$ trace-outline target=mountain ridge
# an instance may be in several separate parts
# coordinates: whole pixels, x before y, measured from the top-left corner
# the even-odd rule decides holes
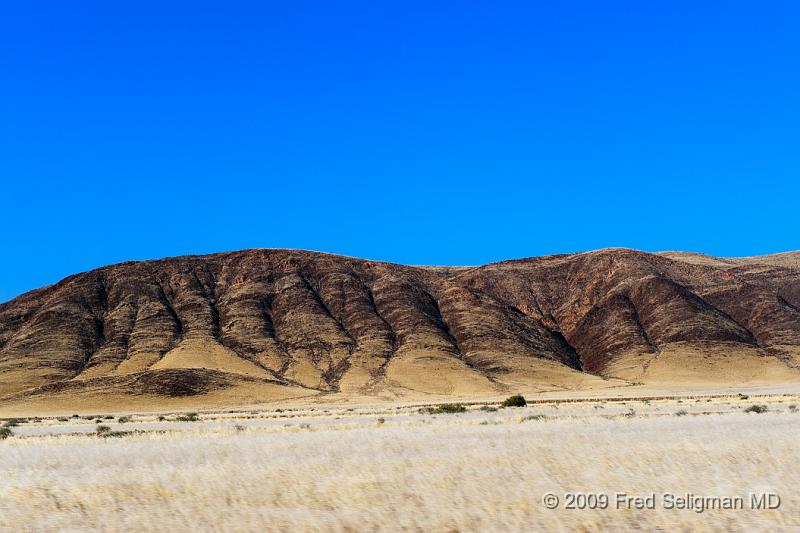
[[[410,266],[305,250],[257,249],[119,263],[70,276],[52,285],[31,291],[0,305],[0,402],[53,398],[61,386],[78,396],[109,381],[105,396],[148,396],[132,385],[131,375],[154,383],[166,375],[178,390],[194,390],[190,384],[203,379],[231,392],[231,401],[242,399],[241,387],[252,389],[252,400],[302,394],[407,398],[428,395],[459,396],[501,394],[512,390],[577,389],[644,382],[680,386],[709,382],[729,383],[800,382],[800,252],[749,258],[720,258],[684,252],[647,253],[621,247],[578,253],[524,258],[468,267]]]

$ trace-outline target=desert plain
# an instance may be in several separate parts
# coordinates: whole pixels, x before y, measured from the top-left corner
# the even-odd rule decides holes
[[[460,404],[429,404],[276,404],[245,409],[209,409],[191,414],[184,411],[75,413],[10,420],[12,436],[0,442],[0,530],[5,531],[225,531],[597,531],[616,530],[791,531],[800,528],[799,496],[800,450],[797,445],[800,389],[764,388],[706,391],[684,395],[636,390],[623,397],[617,390],[595,395],[554,394],[529,397],[527,407],[502,407],[496,402],[464,402]],[[708,509],[665,508],[664,494],[694,498],[743,497],[744,509]],[[776,509],[751,509],[752,494],[775,494],[781,501]],[[632,508],[619,494],[657,498],[653,508]],[[550,493],[559,497],[557,508],[549,509],[543,499]],[[579,508],[565,508],[576,493],[593,497],[577,496]]]

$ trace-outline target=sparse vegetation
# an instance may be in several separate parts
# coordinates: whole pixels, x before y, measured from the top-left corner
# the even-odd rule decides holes
[[[525,399],[522,395],[517,394],[509,397],[501,403],[502,407],[524,407],[528,404]]]
[[[130,421],[130,417],[128,416],[120,416],[117,421],[119,422],[117,423],[126,423]]]
[[[526,416],[522,419],[525,421],[531,420],[535,421],[539,420],[543,420],[547,418],[547,416],[542,414],[537,414],[533,415]]]
[[[426,407],[419,409],[419,412],[425,414],[445,414],[462,413],[466,411],[466,407],[464,405],[456,403],[457,404],[441,404],[435,407]]]
[[[755,413],[759,414],[764,413],[768,411],[768,407],[765,405],[760,405],[754,404],[744,410],[744,412],[749,413]]]
[[[26,419],[18,418],[13,418],[8,420],[3,423],[3,427],[9,428],[19,426],[19,425],[27,422],[27,420]]]
[[[194,422],[199,420],[197,413],[192,412],[177,416],[175,420],[177,421],[184,422]]]
[[[111,437],[120,437],[125,436],[130,434],[132,432],[124,431],[113,431],[109,426],[103,425],[98,425],[95,432],[98,437],[106,438]]]
[[[749,396],[741,393],[739,393],[738,396],[740,400],[745,400],[749,399]]]
[[[0,427],[0,440],[3,440],[12,436],[13,436],[13,434],[12,430],[8,427]]]
[[[569,490],[583,483],[624,486],[638,492],[673,490],[674,478],[654,477],[650,463],[672,459],[681,481],[696,487],[721,486],[745,486],[748,479],[766,479],[784,491],[800,473],[800,450],[794,446],[796,414],[790,414],[791,399],[763,399],[771,413],[768,418],[743,415],[748,403],[707,403],[705,412],[665,399],[646,407],[643,401],[607,402],[603,412],[593,410],[600,402],[564,402],[555,413],[551,402],[523,410],[498,410],[488,405],[447,404],[425,408],[435,412],[466,411],[478,416],[429,417],[404,404],[401,417],[389,419],[395,408],[363,406],[345,416],[346,407],[331,408],[328,417],[316,419],[309,409],[296,409],[290,424],[265,410],[257,420],[246,412],[207,412],[201,418],[214,424],[181,424],[172,413],[154,428],[143,423],[138,431],[112,431],[113,423],[63,434],[63,428],[79,424],[50,417],[32,431],[15,431],[15,438],[0,443],[4,474],[0,476],[0,512],[17,530],[126,529],[134,515],[142,523],[175,530],[186,529],[189,519],[201,529],[212,529],[230,510],[225,503],[243,497],[254,504],[239,507],[232,525],[243,530],[259,529],[265,513],[308,508],[308,503],[332,505],[377,479],[403,479],[403,489],[421,497],[413,501],[389,484],[383,488],[396,504],[391,517],[398,529],[438,530],[441,524],[461,530],[527,530],[576,529],[596,521],[623,531],[641,525],[642,516],[597,509],[590,517],[576,513],[541,514],[536,506],[523,506],[513,513],[503,513],[521,493]],[[666,530],[724,529],[734,518],[740,526],[759,531],[772,524],[766,514],[669,513],[649,513],[645,519]],[[353,499],[340,523],[343,529],[379,529],[386,512],[376,513],[369,498]],[[293,518],[303,530],[326,529],[316,513],[298,513]],[[465,506],[442,506],[434,502],[442,490],[456,490]],[[713,461],[736,456],[737,469],[718,470]],[[270,461],[250,461],[246,469],[231,468],[245,458],[269,456]],[[487,493],[486,487],[502,478],[504,491]],[[131,420],[155,420],[159,416],[132,414]],[[465,505],[487,510],[466,516]],[[364,448],[380,451],[380,460],[363,452]],[[91,505],[92,513],[80,513],[81,505]],[[293,492],[284,490],[287,479],[293,482]],[[92,471],[87,474],[85,462],[91,461]],[[190,518],[180,509],[193,508]],[[548,476],[530,475],[546,469]],[[148,489],[131,494],[144,483]],[[342,476],[342,464],[351,469]],[[47,495],[58,494],[58,502]]]

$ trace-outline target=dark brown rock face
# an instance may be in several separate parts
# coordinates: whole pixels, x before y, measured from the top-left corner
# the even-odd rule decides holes
[[[654,355],[673,345],[703,348],[712,345],[745,350],[793,367],[800,352],[800,253],[730,260],[678,253],[653,254],[618,249],[518,260],[477,267],[410,267],[310,252],[282,250],[257,250],[118,264],[75,276],[0,305],[0,396],[68,381],[136,375],[137,383],[156,383],[150,389],[169,395],[169,383],[178,383],[175,395],[202,389],[198,371],[181,377],[178,369],[211,368],[221,372],[257,376],[275,383],[325,391],[367,391],[381,384],[414,388],[416,368],[423,377],[431,368],[464,374],[477,388],[503,382],[505,375],[534,380],[537,367],[606,376],[622,354]],[[146,373],[161,369],[157,382]]]

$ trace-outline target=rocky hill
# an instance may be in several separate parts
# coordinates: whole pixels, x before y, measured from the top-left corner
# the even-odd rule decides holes
[[[423,395],[484,396],[518,391],[591,388],[634,383],[670,385],[800,382],[800,253],[733,259],[677,252],[654,254],[618,249],[515,260],[475,267],[413,267],[303,251],[258,249],[227,253],[118,264],[73,276],[0,305],[0,404],[91,397],[120,402],[158,398],[186,398],[226,394],[227,402],[247,402],[325,394],[410,398]]]

